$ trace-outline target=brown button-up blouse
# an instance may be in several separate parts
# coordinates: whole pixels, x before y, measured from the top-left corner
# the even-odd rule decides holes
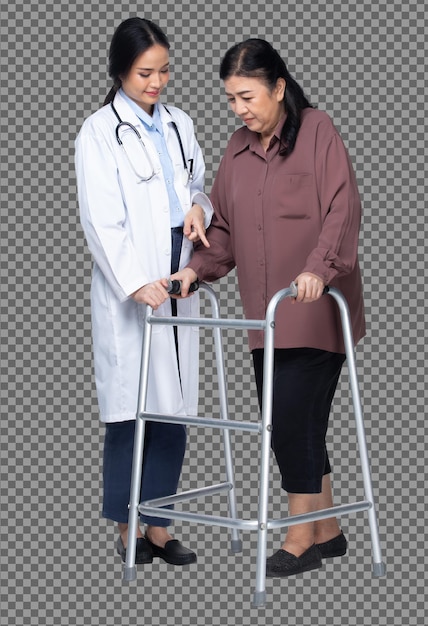
[[[244,127],[233,134],[220,165],[211,194],[215,214],[207,235],[211,245],[209,249],[198,246],[190,263],[200,280],[213,281],[225,275],[236,265],[241,298],[246,317],[250,319],[264,319],[268,302],[277,291],[287,286],[303,271],[319,275],[325,283],[340,289],[346,298],[350,309],[355,344],[365,334],[361,278],[357,256],[361,209],[356,180],[346,148],[327,114],[307,107],[302,114],[302,121],[294,150],[286,159],[279,155],[279,134],[285,119],[280,121],[267,153],[263,150],[257,134]],[[309,347],[344,353],[340,319],[336,304],[330,296],[324,296],[314,303],[293,303],[288,298],[278,306],[274,346],[280,348]],[[250,349],[263,347],[263,332],[249,331]]]

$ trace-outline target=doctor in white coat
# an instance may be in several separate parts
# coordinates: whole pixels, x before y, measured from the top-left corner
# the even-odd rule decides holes
[[[104,482],[103,516],[118,522],[117,552],[126,560],[128,508],[144,312],[147,303],[161,316],[199,316],[199,300],[196,293],[191,298],[172,300],[167,292],[167,278],[190,261],[194,241],[200,240],[209,247],[204,233],[212,217],[212,205],[203,190],[205,168],[200,148],[196,140],[191,119],[178,108],[160,104],[159,97],[169,78],[169,43],[161,29],[147,19],[131,18],[119,25],[112,39],[109,56],[109,72],[115,83],[102,108],[85,121],[76,140],[76,168],[81,222],[94,260],[91,299],[95,378],[101,419],[106,425],[103,474]],[[196,414],[198,382],[198,329],[193,327],[154,326],[153,331],[147,405],[149,411],[171,414]],[[146,432],[142,488],[142,500],[175,493],[181,471],[186,441],[185,426],[149,422]],[[136,563],[149,563],[157,556],[177,566],[195,562],[196,555],[168,533],[169,518],[141,518],[147,525],[145,535],[138,527]]]

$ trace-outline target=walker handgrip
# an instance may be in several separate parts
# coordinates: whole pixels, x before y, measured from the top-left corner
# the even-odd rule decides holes
[[[297,285],[293,280],[290,285],[290,287],[295,293],[296,296],[297,294]],[[323,290],[322,296],[329,293],[330,286],[326,285]]]
[[[172,295],[180,295],[181,293],[181,281],[177,280],[169,280],[168,278],[168,283],[167,292]],[[190,284],[189,289],[189,293],[196,292],[199,288],[199,281],[195,281]]]

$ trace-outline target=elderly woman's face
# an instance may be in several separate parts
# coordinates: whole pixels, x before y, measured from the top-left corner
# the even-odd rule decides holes
[[[274,89],[270,90],[266,83],[258,78],[252,77],[231,76],[224,81],[225,89],[229,104],[236,115],[238,115],[251,131],[259,133],[263,136],[268,136],[272,134],[281,117],[285,113],[284,105],[285,79],[279,78]]]

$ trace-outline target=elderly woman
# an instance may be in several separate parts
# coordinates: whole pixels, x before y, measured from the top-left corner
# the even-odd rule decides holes
[[[263,319],[269,299],[293,280],[297,283],[298,293],[294,301],[286,300],[278,310],[275,339],[275,365],[272,445],[282,478],[282,486],[288,495],[289,514],[295,515],[332,506],[331,471],[325,441],[331,404],[345,357],[339,316],[332,298],[321,298],[325,285],[333,285],[341,290],[349,303],[355,343],[365,334],[361,280],[357,257],[361,208],[355,177],[346,149],[330,118],[324,113],[313,108],[278,53],[264,40],[250,39],[231,48],[222,60],[220,73],[231,108],[245,125],[231,136],[210,196],[216,213],[207,232],[210,248],[199,246],[187,268],[173,276],[182,280],[182,295],[187,295],[187,286],[196,279],[210,281],[220,278],[236,266],[241,297],[246,318]],[[267,576],[288,576],[320,567],[323,559],[346,554],[347,542],[334,518],[290,526],[280,549],[267,560]],[[258,331],[249,331],[249,339],[260,403],[263,377],[263,334]]]

